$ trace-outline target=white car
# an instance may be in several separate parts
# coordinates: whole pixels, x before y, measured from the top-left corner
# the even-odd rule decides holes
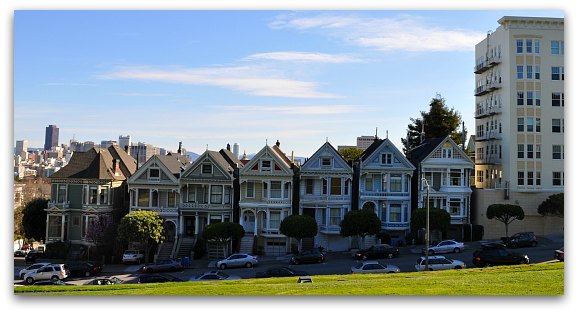
[[[380,263],[376,261],[365,261],[351,268],[351,274],[358,273],[399,273],[400,271],[399,267],[392,265],[385,265]]]
[[[210,271],[202,274],[196,277],[190,279],[190,281],[200,281],[221,280],[232,280],[241,279],[241,277],[239,276],[233,275],[229,275],[223,272],[219,271]]]
[[[231,255],[225,259],[220,260],[216,262],[216,267],[221,269],[225,269],[231,267],[245,267],[250,268],[257,265],[258,261],[257,257],[249,254],[240,253],[236,253]]]
[[[42,267],[37,270],[29,272],[30,273],[25,274],[24,279],[25,282],[30,285],[39,280],[44,280],[49,279],[54,281],[57,280],[62,280],[68,277],[70,273],[67,265],[63,264],[49,264]]]
[[[429,256],[430,255],[445,253],[459,253],[463,251],[464,251],[465,247],[464,243],[453,240],[444,240],[434,245],[429,247],[428,252]],[[425,247],[421,252],[425,253]]]
[[[38,270],[40,268],[50,264],[51,263],[42,262],[40,263],[36,263],[27,267],[28,268],[23,269],[19,271],[19,275],[20,279],[24,279],[25,275],[30,272]]]
[[[458,269],[462,269],[466,267],[466,265],[463,261],[450,259],[444,256],[428,256],[429,261],[428,268],[431,271],[435,270]],[[418,258],[416,262],[415,267],[417,271],[424,271],[426,268],[426,260],[425,256],[421,256],[423,257]]]
[[[124,251],[122,260],[125,265],[129,263],[134,263],[139,264],[143,262],[144,260],[144,254],[142,250],[127,250],[125,251]]]

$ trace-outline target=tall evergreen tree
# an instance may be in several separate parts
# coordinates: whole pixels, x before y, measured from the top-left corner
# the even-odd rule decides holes
[[[462,142],[462,133],[466,130],[457,131],[461,123],[461,115],[452,108],[448,108],[445,103],[445,99],[438,94],[430,102],[430,108],[428,112],[422,110],[420,118],[410,118],[411,122],[408,126],[407,133],[407,138],[402,138],[402,143],[404,147],[404,153],[419,145],[421,141],[422,125],[424,133],[426,139],[431,138],[444,137],[448,135],[458,144]],[[463,136],[466,137],[467,133],[466,131]]]

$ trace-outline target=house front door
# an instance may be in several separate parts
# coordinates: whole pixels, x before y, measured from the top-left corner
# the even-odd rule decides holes
[[[254,233],[255,229],[255,216],[253,212],[249,211],[245,211],[243,215],[243,220],[242,218],[243,223],[243,227],[246,233]]]

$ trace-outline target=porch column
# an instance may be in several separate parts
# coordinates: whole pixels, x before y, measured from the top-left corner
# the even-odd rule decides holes
[[[61,241],[64,241],[64,234],[65,220],[65,216],[63,213],[61,216],[61,233],[60,238],[61,236]]]
[[[47,214],[46,219],[46,232],[45,230],[46,236],[45,235],[46,240],[45,240],[46,242],[49,238],[49,224],[50,226],[49,222],[50,214]]]
[[[257,210],[253,210],[255,220],[254,223],[254,233],[256,236],[257,232],[258,218],[258,214]]]
[[[179,216],[179,229],[178,233],[179,235],[183,235],[184,233],[184,217],[181,213]]]
[[[195,214],[195,235],[198,235],[199,233],[199,218],[198,214]]]

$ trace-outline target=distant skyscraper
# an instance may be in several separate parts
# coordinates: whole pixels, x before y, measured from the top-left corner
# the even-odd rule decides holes
[[[27,158],[28,141],[26,140],[18,140],[17,142],[16,140],[16,145],[15,154],[21,156],[22,158],[22,159],[26,160]]]
[[[235,157],[239,158],[240,147],[238,143],[234,143],[233,148],[233,153],[235,156]]]
[[[357,148],[360,149],[364,150],[371,146],[375,140],[376,139],[380,139],[376,136],[359,136],[361,137],[357,137]]]
[[[59,134],[59,128],[55,125],[49,125],[46,129],[45,139],[44,150],[51,150],[53,146],[54,147],[58,146]]]
[[[129,135],[125,135],[127,136],[120,135],[119,138],[118,142],[121,149],[126,149],[126,147],[130,147],[132,144],[131,140],[131,136]]]

